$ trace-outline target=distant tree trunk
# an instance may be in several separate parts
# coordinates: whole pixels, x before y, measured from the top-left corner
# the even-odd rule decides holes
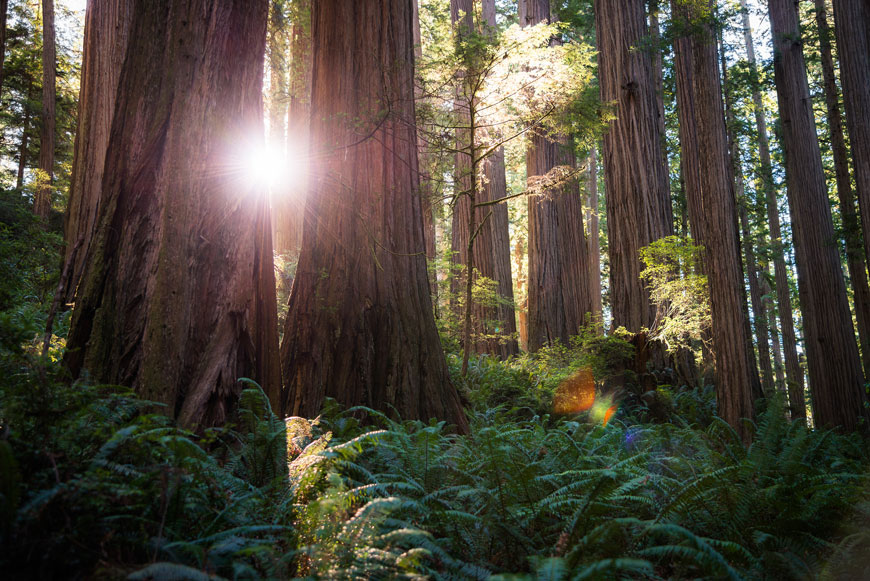
[[[468,427],[457,390],[451,384],[435,324],[426,273],[421,205],[414,124],[412,0],[319,0],[312,4],[313,84],[312,142],[321,168],[314,176],[305,219],[305,233],[282,346],[282,362],[286,383],[284,412],[312,417],[320,411],[325,397],[334,397],[344,406],[363,405],[386,411],[393,409],[406,419],[441,418],[467,433]]]
[[[530,196],[528,203],[528,350],[533,351],[558,340],[567,345],[570,336],[578,333],[579,327],[585,323],[585,314],[592,311],[586,264],[586,242],[583,229],[583,206],[577,182],[572,180],[557,191],[541,196]],[[530,138],[526,156],[527,178],[531,181],[546,174],[556,166],[575,166],[575,158],[569,145],[555,138],[537,133]],[[530,26],[551,20],[549,0],[521,0],[518,5],[520,26]]]
[[[311,0],[291,0],[291,16],[293,20],[290,29],[290,59],[288,87],[289,94],[285,143],[287,156],[291,157],[291,166],[307,165],[310,154],[309,131],[311,108],[311,38],[310,34]],[[275,251],[282,254],[299,252],[302,242],[303,224],[310,179],[306,171],[300,175],[290,175],[280,195],[273,197],[273,204],[275,228]]]
[[[24,111],[24,119],[22,125],[22,132],[19,147],[19,151],[16,184],[16,189],[20,191],[23,188],[24,176],[28,160],[28,153],[29,131],[32,118],[32,112],[29,103],[33,88],[33,79],[28,75],[27,82],[27,88],[25,92]]]
[[[588,252],[589,258],[587,275],[590,282],[593,318],[597,321],[601,322],[603,311],[601,280],[600,235],[598,208],[598,194],[597,149],[594,144],[590,149],[587,161],[587,208],[586,221],[588,233]]]
[[[490,220],[492,235],[493,263],[494,263],[493,277],[498,283],[499,304],[497,308],[497,320],[500,327],[493,332],[503,337],[498,341],[496,353],[503,358],[518,353],[516,316],[513,304],[514,298],[511,268],[511,254],[508,209],[506,203],[491,205],[492,213]],[[503,199],[507,194],[507,185],[505,169],[505,156],[503,147],[499,149],[483,162],[484,182],[483,190],[488,190],[483,197],[490,200]],[[495,0],[481,0],[481,19],[483,24],[489,27],[489,31],[494,32],[496,25],[496,13]]]
[[[669,174],[667,154],[666,129],[664,102],[664,67],[661,43],[661,35],[659,17],[659,0],[649,0],[649,32],[654,44],[652,56],[653,82],[656,97],[658,130],[666,176]],[[671,216],[669,222],[673,231],[673,213],[671,209]],[[669,198],[669,208],[671,207]]]
[[[752,417],[752,381],[753,369],[745,339],[746,322],[743,307],[743,286],[733,189],[728,170],[728,150],[715,38],[710,23],[698,17],[700,9],[681,0],[672,0],[672,13],[675,21],[688,29],[690,21],[693,35],[674,39],[680,125],[680,139],[690,223],[696,243],[704,247],[704,270],[708,278],[712,311],[712,334],[716,365],[716,389],[718,412],[745,440],[749,436],[743,424],[742,419]]]
[[[651,59],[647,51],[637,49],[638,44],[646,35],[644,0],[631,0],[623,2],[595,2],[595,8],[601,100],[605,102],[617,102],[617,117],[604,137],[603,160],[604,165],[611,282],[610,289],[613,328],[624,326],[628,331],[637,332],[644,328],[653,328],[656,318],[656,308],[650,302],[648,289],[640,277],[642,265],[639,255],[640,248],[673,233],[668,174],[665,165],[658,103]]]
[[[870,294],[861,236],[861,225],[855,211],[855,200],[853,195],[849,170],[848,151],[845,141],[831,46],[831,33],[827,20],[825,0],[815,0],[816,20],[818,27],[828,125],[831,137],[831,145],[834,159],[837,188],[845,237],[847,265],[854,294],[854,309],[864,366],[865,378],[870,378]]]
[[[135,3],[126,55],[121,73],[104,172],[100,212],[73,314],[65,361],[75,378],[87,370],[96,382],[132,386],[142,398],[166,404],[166,411],[185,426],[222,425],[236,407],[242,386],[237,379],[247,377],[260,382],[276,411],[280,411],[280,368],[278,364],[275,289],[268,207],[265,192],[247,182],[239,161],[248,153],[237,148],[250,139],[249,131],[262,132],[262,88],[268,6],[267,0],[151,0]]]
[[[53,178],[55,137],[56,65],[55,29],[54,18],[54,0],[42,0],[43,24],[42,74],[43,80],[39,167],[41,175],[38,181],[34,201],[33,210],[36,215],[44,219],[48,217],[51,209],[51,198]]]
[[[477,302],[470,303],[472,286],[480,276],[495,280],[492,219],[492,207],[476,207],[476,204],[490,201],[491,189],[480,188],[481,167],[477,161],[477,119],[475,115],[475,95],[469,93],[473,84],[467,75],[475,72],[461,71],[457,84],[454,105],[457,122],[455,133],[454,191],[455,201],[453,209],[451,249],[453,264],[465,266],[464,274],[453,278],[452,291],[457,298],[460,294],[464,297],[462,316],[464,329],[462,342],[465,353],[498,353],[498,343],[481,337],[490,335],[493,331],[489,324],[498,315],[495,309]],[[474,29],[474,0],[450,0],[451,20],[456,36],[454,40],[457,44],[468,39]],[[463,370],[466,366],[464,357]]]
[[[8,0],[0,0],[0,93],[2,93],[3,72],[5,60],[7,29]]]
[[[431,262],[436,259],[436,219],[435,204],[439,203],[433,198],[432,177],[429,173],[430,162],[428,148],[423,138],[418,133],[418,151],[420,171],[420,193],[424,224],[424,235],[427,260]],[[422,57],[422,41],[419,17],[419,0],[414,0],[413,5],[414,37],[415,58],[418,62]],[[436,273],[431,273],[429,279],[430,290],[436,310],[437,318],[437,304],[438,288],[437,277]],[[418,103],[424,98],[421,85],[415,80],[415,98]]]
[[[62,298],[65,302],[73,301],[85,266],[85,260],[93,237],[100,206],[105,163],[120,76],[127,45],[132,13],[131,3],[124,0],[112,0],[101,2],[88,2],[86,13],[78,120],[69,198],[65,220],[65,263],[71,262],[67,270],[68,278],[63,284],[65,292]]]
[[[767,315],[763,301],[759,283],[758,270],[749,223],[743,171],[738,143],[734,133],[735,117],[733,109],[733,100],[728,85],[728,74],[725,50],[720,38],[720,58],[722,70],[727,130],[732,173],[734,182],[737,209],[739,216],[740,234],[745,262],[744,268],[749,285],[751,302],[759,364],[761,372],[761,386],[764,396],[769,397],[773,394],[774,388],[773,370],[771,364],[769,337],[767,326]],[[752,345],[750,332],[749,348]]]
[[[869,418],[865,403],[862,371],[850,315],[839,255],[833,242],[835,237],[806,73],[796,4],[791,0],[770,0],[769,6],[774,52],[774,67],[780,115],[782,122],[786,172],[798,274],[798,281],[813,409],[814,423],[820,427],[840,427],[847,431],[856,431],[860,417]]]
[[[270,149],[287,155],[287,140],[289,101],[288,81],[289,77],[287,36],[289,27],[285,17],[285,2],[281,0],[271,0],[267,47],[269,69],[268,141]],[[295,249],[288,230],[292,228],[294,212],[290,204],[292,190],[298,185],[299,176],[290,175],[284,180],[271,184],[270,201],[272,210],[271,219],[271,227],[275,253],[282,254]]]
[[[855,180],[862,217],[864,238],[865,256],[870,256],[870,0],[833,0],[833,5],[838,53],[840,63],[846,119],[854,167]]]
[[[768,269],[767,265],[763,265],[762,272],[766,275],[760,277],[761,290],[763,297],[764,308],[768,315],[768,327],[771,340],[777,389],[787,394],[787,387],[785,376],[782,351],[777,324],[776,313],[770,297],[773,295],[773,290],[767,280]]]
[[[787,265],[785,261],[784,241],[781,229],[777,196],[771,159],[765,112],[761,94],[748,8],[745,0],[741,0],[741,8],[743,15],[743,32],[753,89],[752,96],[756,125],[758,149],[760,161],[761,187],[765,194],[771,245],[773,246],[774,279],[777,302],[777,309],[780,317],[786,376],[790,406],[790,414],[792,419],[806,418],[804,399],[804,373],[799,361]]]

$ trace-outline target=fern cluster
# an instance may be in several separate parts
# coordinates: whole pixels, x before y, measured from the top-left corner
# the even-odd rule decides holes
[[[641,407],[619,413],[605,424],[588,415],[555,417],[545,414],[552,391],[577,358],[570,350],[546,352],[546,365],[531,357],[504,363],[485,358],[474,362],[464,388],[474,393],[470,436],[456,436],[443,423],[402,421],[372,409],[342,410],[331,401],[318,419],[276,418],[258,385],[248,382],[232,425],[196,435],[180,429],[123,388],[64,383],[53,364],[18,356],[2,358],[4,376],[0,384],[0,569],[22,578],[237,579],[300,578],[343,579],[679,579],[860,578],[870,576],[870,510],[866,446],[858,439],[789,423],[776,400],[752,426],[753,442],[747,449],[729,426],[705,410],[711,395],[703,390],[670,392],[669,422],[649,423]]]

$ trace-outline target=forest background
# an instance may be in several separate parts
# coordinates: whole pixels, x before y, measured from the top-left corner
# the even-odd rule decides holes
[[[100,4],[3,0],[0,136],[0,348],[3,375],[0,405],[0,563],[33,577],[179,578],[380,577],[486,578],[511,574],[540,578],[845,578],[868,574],[870,547],[867,457],[870,294],[866,268],[870,191],[870,62],[870,7],[851,2],[656,2],[396,0],[360,3],[359,12],[297,0],[267,2],[245,14],[205,1]],[[230,34],[188,25],[184,10],[212,11]],[[230,152],[214,148],[230,133],[236,143]]]

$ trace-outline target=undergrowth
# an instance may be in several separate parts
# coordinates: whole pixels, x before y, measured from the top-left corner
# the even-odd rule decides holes
[[[707,424],[688,419],[657,423],[637,423],[638,410],[618,413],[605,425],[585,415],[558,417],[542,413],[550,388],[564,372],[547,375],[533,358],[506,363],[477,359],[464,388],[480,390],[470,413],[472,434],[457,437],[441,422],[398,421],[371,409],[342,410],[331,402],[319,418],[277,420],[258,386],[249,381],[233,425],[196,435],[180,429],[124,388],[66,383],[55,366],[26,353],[4,354],[0,406],[0,547],[0,568],[17,578],[242,579],[278,578],[367,579],[418,578],[447,579],[755,579],[860,578],[870,576],[870,513],[865,448],[859,439],[789,424],[776,401],[753,425],[754,441],[747,449],[728,425],[714,417]],[[707,394],[696,390],[680,393],[703,407]],[[505,398],[516,389],[519,407],[487,400]],[[561,370],[551,352],[550,369]],[[374,423],[360,425],[361,414]]]

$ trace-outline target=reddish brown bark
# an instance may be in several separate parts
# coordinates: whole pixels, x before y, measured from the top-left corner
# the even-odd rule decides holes
[[[528,198],[528,350],[533,351],[558,340],[567,345],[570,335],[576,335],[580,327],[585,324],[586,313],[593,311],[589,290],[585,234],[583,226],[583,202],[577,181],[571,180],[558,189]],[[574,152],[564,139],[546,135],[539,131],[529,139],[526,156],[527,177],[530,182],[546,174],[556,166],[575,166]],[[519,4],[520,26],[530,26],[551,20],[549,0],[521,0]]]
[[[79,112],[68,206],[65,218],[65,264],[70,263],[67,280],[63,281],[65,302],[73,301],[84,268],[85,260],[93,237],[100,204],[105,161],[120,76],[127,45],[132,13],[132,4],[124,0],[114,0],[103,2],[89,2],[86,11],[81,86],[79,96]]]
[[[608,228],[613,326],[635,332],[655,326],[656,313],[645,284],[640,277],[642,266],[639,249],[673,232],[670,205],[669,181],[663,151],[659,109],[651,59],[647,51],[637,49],[637,45],[647,34],[643,0],[631,0],[624,2],[599,2],[595,3],[601,100],[616,104],[616,117],[604,139],[603,158]]]
[[[704,247],[704,271],[708,278],[712,315],[712,334],[716,368],[716,389],[718,412],[744,439],[749,437],[742,420],[752,417],[752,379],[753,369],[746,343],[746,325],[739,244],[733,187],[728,166],[728,150],[715,38],[711,24],[698,16],[697,6],[678,0],[672,0],[672,12],[680,30],[689,31],[689,36],[677,37],[674,42],[680,128],[681,156],[691,228],[696,243]]]
[[[47,218],[51,210],[52,202],[52,187],[54,171],[56,88],[56,54],[54,12],[54,0],[42,0],[43,34],[42,61],[42,107],[39,158],[39,165],[40,175],[35,193],[33,208],[34,213],[43,219]]]
[[[774,66],[780,117],[782,122],[787,184],[792,221],[800,298],[811,392],[814,423],[820,427],[840,427],[847,431],[857,430],[860,417],[868,418],[861,366],[849,309],[839,255],[833,242],[835,237],[809,91],[796,5],[790,0],[770,0],[769,6],[774,52]]]
[[[855,184],[862,216],[865,256],[870,256],[870,0],[833,0],[836,39],[841,70],[841,78],[847,125],[854,168]]]
[[[268,3],[264,0],[153,0],[135,3],[126,58],[122,69],[104,172],[101,207],[73,315],[66,361],[74,377],[87,371],[95,381],[131,386],[145,399],[166,404],[165,411],[186,426],[219,425],[234,411],[243,386],[237,379],[245,376],[260,382],[277,412],[280,401],[280,370],[278,366],[275,291],[268,206],[264,192],[246,182],[239,144],[262,132],[262,89]]]
[[[336,398],[343,406],[364,405],[416,419],[441,418],[467,433],[468,425],[456,390],[450,381],[433,316],[426,271],[414,124],[413,66],[412,0],[320,0],[312,4],[313,85],[312,143],[321,168],[313,177],[305,220],[305,233],[282,346],[282,361],[286,383],[284,411],[314,417],[327,397]]]
[[[860,223],[855,211],[855,202],[849,170],[848,151],[845,140],[831,45],[831,32],[827,22],[826,3],[822,0],[816,0],[815,5],[824,82],[825,101],[827,112],[827,124],[829,129],[834,160],[837,189],[843,225],[847,263],[851,285],[854,293],[854,309],[864,366],[865,378],[870,377],[870,293],[861,237]]]

